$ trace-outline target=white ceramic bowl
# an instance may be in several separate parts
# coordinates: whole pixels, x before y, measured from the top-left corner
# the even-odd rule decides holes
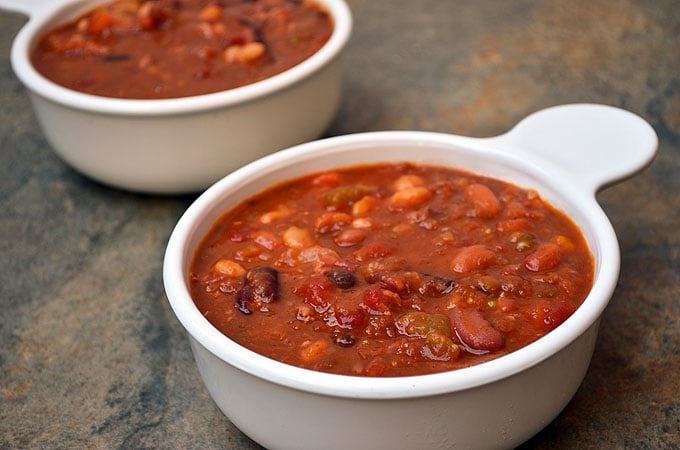
[[[348,41],[352,26],[351,12],[343,0],[317,0],[328,10],[334,21],[334,30],[328,42],[317,53],[293,68],[257,83],[217,93],[183,98],[156,100],[135,100],[108,98],[81,93],[59,86],[40,75],[29,62],[30,51],[45,32],[105,2],[101,0],[0,0],[0,8],[27,14],[31,18],[13,41],[11,60],[15,73],[27,88],[36,116],[49,143],[60,157],[78,171],[105,184],[134,191],[168,194],[203,190],[229,172],[268,153],[318,138],[329,125],[339,105],[341,83],[338,57]]]
[[[597,189],[638,172],[653,159],[657,146],[656,134],[646,122],[631,113],[607,106],[578,104],[555,107],[531,115],[505,135],[482,139],[424,132],[376,132],[337,137],[304,144],[260,159],[223,178],[197,199],[179,221],[170,238],[164,262],[164,284],[172,308],[187,331],[200,373],[216,404],[235,425],[261,445],[274,449],[333,449],[362,448],[378,449],[511,448],[530,438],[555,418],[576,392],[588,368],[598,331],[599,319],[617,284],[620,260],[617,238],[606,216],[595,200]],[[595,259],[594,287],[580,308],[560,326],[541,339],[513,353],[476,366],[439,374],[391,378],[368,378],[328,374],[293,367],[253,353],[224,336],[206,320],[192,302],[187,285],[189,266],[196,247],[221,214],[246,198],[275,183],[308,173],[357,164],[407,160],[461,168],[539,190],[543,197],[569,215],[582,229]]]

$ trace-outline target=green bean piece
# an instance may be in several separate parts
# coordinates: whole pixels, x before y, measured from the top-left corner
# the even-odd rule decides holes
[[[344,206],[348,206],[364,197],[373,193],[377,190],[374,186],[370,186],[361,184],[355,184],[357,185],[342,186],[332,190],[326,194],[323,200],[323,204],[328,207],[340,208]]]
[[[451,329],[449,320],[447,316],[440,314],[431,314],[417,311],[413,311],[405,314],[396,319],[395,324],[400,333],[410,336],[418,336],[425,337],[432,333],[437,333],[449,337],[451,336]]]

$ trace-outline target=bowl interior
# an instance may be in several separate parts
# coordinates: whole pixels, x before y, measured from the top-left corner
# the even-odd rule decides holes
[[[192,336],[223,360],[255,375],[299,388],[349,396],[365,395],[372,396],[423,395],[471,387],[511,375],[538,363],[563,348],[579,336],[597,320],[609,300],[618,276],[618,246],[608,221],[594,199],[570,192],[570,180],[556,173],[549,173],[531,163],[487,147],[485,141],[426,132],[378,132],[331,138],[306,144],[268,156],[244,167],[221,180],[199,197],[179,222],[168,247],[165,276],[170,300],[180,320]],[[241,201],[277,183],[312,172],[383,161],[408,161],[449,166],[504,180],[523,187],[537,190],[543,198],[572,218],[581,227],[595,260],[595,275],[593,289],[582,305],[568,320],[544,337],[513,353],[479,365],[444,373],[411,377],[370,379],[327,374],[292,367],[265,358],[239,346],[216,330],[198,311],[188,293],[186,277],[195,249],[216,220],[226,211]],[[352,379],[351,383],[338,382],[339,378]]]

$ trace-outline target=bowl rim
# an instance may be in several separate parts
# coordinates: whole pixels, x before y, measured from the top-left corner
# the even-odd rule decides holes
[[[168,299],[174,312],[191,337],[222,361],[254,376],[281,385],[307,392],[336,397],[371,399],[398,399],[431,396],[474,388],[510,377],[540,363],[568,346],[593,326],[597,326],[598,320],[613,294],[618,279],[620,260],[618,242],[610,222],[594,198],[583,191],[569,188],[571,180],[558,170],[546,170],[530,161],[520,160],[517,156],[496,151],[488,138],[466,138],[449,134],[421,131],[378,131],[332,137],[302,144],[267,156],[251,163],[226,176],[208,189],[192,203],[179,220],[169,239],[163,263],[163,279]],[[448,372],[402,377],[368,377],[332,374],[296,367],[273,360],[244,348],[224,335],[205,319],[192,300],[187,285],[188,267],[184,266],[184,261],[191,260],[190,240],[203,220],[229,191],[244,182],[308,159],[322,158],[327,153],[359,146],[398,142],[419,145],[442,145],[449,148],[478,151],[486,158],[494,157],[494,164],[502,163],[531,175],[569,201],[589,223],[576,223],[585,233],[588,226],[592,232],[592,241],[588,241],[595,265],[595,275],[593,287],[581,306],[562,324],[538,340],[509,354],[487,362]]]
[[[349,41],[353,25],[353,20],[350,8],[344,0],[313,0],[329,12],[334,24],[332,33],[329,39],[318,51],[302,62],[282,72],[260,81],[239,87],[218,92],[192,96],[163,99],[124,99],[87,94],[64,87],[42,76],[32,65],[30,59],[31,50],[39,38],[52,27],[54,21],[67,8],[78,4],[103,3],[103,0],[62,0],[51,6],[49,11],[37,13],[30,18],[14,39],[11,51],[11,64],[16,75],[31,92],[52,101],[72,108],[99,113],[133,116],[189,114],[193,112],[232,107],[241,104],[250,102],[286,89],[312,76],[330,64],[338,57]]]

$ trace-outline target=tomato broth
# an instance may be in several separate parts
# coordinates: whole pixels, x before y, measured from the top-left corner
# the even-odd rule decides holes
[[[190,270],[190,291],[199,310],[221,332],[243,346],[281,362],[318,371],[359,376],[407,376],[449,371],[488,361],[530,344],[563,323],[581,304],[592,287],[594,267],[592,255],[580,230],[570,219],[540,198],[538,193],[502,181],[451,168],[403,162],[358,166],[313,174],[274,186],[236,206],[217,221],[196,251]]]

